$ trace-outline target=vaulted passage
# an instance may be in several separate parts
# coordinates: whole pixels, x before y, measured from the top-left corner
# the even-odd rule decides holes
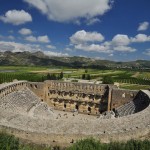
[[[75,109],[78,110],[79,110],[79,106],[77,105],[75,105]]]

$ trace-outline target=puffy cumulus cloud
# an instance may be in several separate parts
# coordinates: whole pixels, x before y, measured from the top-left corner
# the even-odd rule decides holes
[[[131,38],[131,42],[146,42],[150,41],[150,36],[148,36],[144,34],[139,34],[137,35],[133,38]]]
[[[66,56],[70,56],[66,53],[64,53],[64,54],[60,52],[45,51],[39,46],[41,45],[35,44],[25,44],[14,42],[12,42],[0,41],[0,52],[10,51],[13,52],[23,52],[28,51],[32,53],[35,52],[40,51],[44,53],[45,55],[50,56],[56,56],[61,57],[61,56],[65,57]]]
[[[118,47],[114,47],[113,50],[123,52],[135,52],[136,50],[137,49],[127,46],[116,46]]]
[[[35,37],[35,36],[30,35],[30,36],[25,37],[25,40],[31,42],[36,42],[45,43],[49,43],[50,41],[50,40],[47,35]]]
[[[14,25],[18,25],[25,24],[27,22],[31,22],[32,21],[32,17],[29,13],[24,11],[25,10],[10,10],[6,12],[5,15],[1,15],[0,18],[0,20],[4,22],[5,23],[10,23]]]
[[[51,20],[61,22],[73,22],[77,20],[84,19],[88,20],[97,16],[99,16],[104,15],[107,11],[111,9],[112,7],[113,0],[62,0],[23,0],[32,6],[36,8],[41,12],[47,16],[49,20]]]
[[[32,52],[36,51],[40,51],[41,49],[37,47],[39,46],[35,45],[25,44],[13,42],[0,41],[0,51],[3,52],[7,51],[16,52],[21,52],[28,51]]]
[[[145,42],[150,41],[150,36],[148,36],[144,34],[139,34],[134,37],[128,37],[128,35],[120,34],[115,35],[112,39],[111,41],[103,41],[104,39],[103,35],[99,34],[101,33],[93,32],[87,32],[83,30],[79,31],[78,31],[70,37],[70,46],[74,47],[72,48],[74,49],[86,51],[91,52],[109,53],[110,55],[108,56],[113,56],[113,53],[117,52],[124,53],[129,53],[137,51],[137,49],[136,49],[131,46],[130,45],[135,42]]]
[[[71,53],[72,49],[68,47],[67,47],[65,49],[66,51],[70,51]]]
[[[75,45],[75,49],[87,51],[92,52],[108,53],[110,53],[111,52],[108,47],[104,45],[94,44],[89,45],[83,44],[77,44],[79,45]]]
[[[37,41],[43,43],[49,43],[50,41],[47,35],[43,35],[45,36],[39,36],[37,37]]]
[[[72,44],[77,44],[89,42],[95,42],[99,41],[100,42],[104,40],[104,36],[100,33],[94,32],[87,32],[84,30],[80,30],[82,31],[78,31],[70,37],[70,40]]]
[[[104,39],[104,37],[101,33],[95,32],[87,32],[84,30],[80,30],[82,31],[78,31],[71,36],[70,38],[70,42],[72,46],[74,46],[75,49],[80,50],[91,52],[95,52],[108,53],[110,52],[109,45],[106,43],[103,44],[101,43]],[[98,42],[102,44],[96,44],[98,43]]]
[[[28,35],[32,34],[32,31],[31,30],[26,28],[23,28],[18,31],[18,32],[23,35]]]
[[[138,31],[143,31],[147,30],[149,26],[149,22],[143,22],[139,24]]]
[[[56,47],[52,45],[47,45],[46,47],[50,49],[56,49]]]
[[[28,36],[24,39],[27,41],[32,42],[37,42],[37,38],[31,35],[32,36]]]
[[[126,35],[120,34],[118,34],[114,36],[112,40],[112,44],[119,46],[127,45],[130,44],[130,40],[128,36]]]

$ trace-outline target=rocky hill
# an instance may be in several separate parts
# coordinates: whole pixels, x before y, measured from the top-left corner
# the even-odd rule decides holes
[[[7,52],[0,52],[0,65],[3,66],[10,65],[29,66],[58,66],[75,67],[80,67],[99,68],[104,68],[102,69],[109,68],[125,68],[150,69],[150,61],[146,60],[140,60],[129,62],[117,62],[106,60],[97,60],[92,58],[78,57],[77,56],[71,57],[49,57],[45,55],[41,52],[29,53],[31,52],[19,52],[13,53],[9,51],[5,51]]]

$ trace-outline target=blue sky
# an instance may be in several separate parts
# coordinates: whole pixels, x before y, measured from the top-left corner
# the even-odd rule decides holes
[[[150,60],[150,0],[62,0],[0,0],[0,51],[3,52],[9,50],[13,52],[22,51],[31,51],[29,52],[41,51],[50,56],[79,56],[90,57],[98,59],[105,59],[119,61],[128,61],[142,59]]]

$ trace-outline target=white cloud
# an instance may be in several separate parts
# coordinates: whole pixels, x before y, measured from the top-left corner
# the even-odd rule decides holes
[[[150,49],[148,49],[143,53],[146,55],[150,56]]]
[[[78,31],[70,37],[70,40],[72,44],[77,44],[89,42],[94,42],[99,41],[100,42],[104,40],[104,36],[100,33],[94,32],[87,32],[84,30],[80,30],[82,31]]]
[[[66,51],[70,51],[71,53],[72,49],[68,47],[67,47],[65,49]]]
[[[32,6],[36,8],[41,12],[48,17],[49,21],[50,20],[61,22],[73,22],[82,18],[87,20],[95,17],[104,15],[107,11],[111,9],[113,0],[62,0],[23,0],[28,3]]]
[[[60,52],[45,51],[39,46],[41,45],[33,44],[25,44],[13,42],[0,41],[0,52],[10,51],[13,52],[21,52],[28,51],[32,53],[35,52],[40,51],[44,53],[45,55],[50,56],[56,56],[61,57],[70,56],[66,53],[64,53],[64,54]]]
[[[23,28],[19,30],[19,33],[23,35],[28,35],[32,34],[32,31],[31,30],[26,28]]]
[[[56,49],[56,47],[52,45],[47,45],[46,47],[50,49]]]
[[[37,38],[31,35],[32,36],[28,36],[24,39],[27,41],[32,42],[37,42]]]
[[[132,37],[131,40],[133,42],[146,42],[150,41],[150,36],[148,36],[144,34],[140,34],[136,35],[133,39]]]
[[[70,37],[70,41],[72,46],[74,46],[75,49],[80,50],[92,52],[93,52],[109,53],[110,52],[109,45],[105,44],[97,44],[98,42],[102,42],[104,40],[104,36],[100,33],[96,32],[87,32],[83,30],[79,31],[78,31]]]
[[[13,42],[0,41],[0,52],[10,51],[13,52],[21,52],[28,51],[32,52],[42,50],[40,49],[35,45],[25,44],[24,44]]]
[[[128,45],[130,42],[130,40],[128,36],[126,35],[120,34],[118,34],[114,36],[112,40],[112,44],[119,46],[121,46]]]
[[[137,49],[127,46],[116,46],[118,47],[114,47],[113,50],[123,52],[135,52],[136,50]]]
[[[26,12],[23,10],[10,10],[6,12],[5,15],[1,15],[0,18],[0,20],[4,22],[5,23],[10,23],[14,25],[18,25],[25,24],[27,22],[31,22],[32,20],[32,19],[31,15],[27,12]]]
[[[65,57],[70,56],[66,53],[56,52],[48,51],[44,51],[44,54],[48,56],[62,57]]]
[[[84,44],[86,45],[82,44],[77,44],[79,45],[75,45],[75,49],[87,51],[92,52],[108,53],[110,53],[111,52],[107,46],[95,44],[88,45]]]
[[[143,22],[139,24],[138,31],[143,31],[147,30],[149,26],[149,22]]]
[[[35,37],[35,36],[30,35],[30,36],[25,37],[25,40],[30,42],[34,42],[45,43],[49,43],[50,41],[47,35]]]
[[[89,25],[92,25],[96,23],[100,22],[100,19],[96,18],[92,18],[86,21],[88,22],[85,24]]]
[[[45,36],[39,36],[37,37],[37,41],[43,43],[49,43],[50,41],[47,35],[43,35]]]
[[[134,52],[137,50],[134,48],[129,46],[133,41],[133,39],[128,37],[128,35],[120,34],[115,35],[111,41],[105,41],[102,43],[101,43],[104,39],[103,35],[99,34],[101,33],[93,32],[87,32],[83,30],[82,31],[78,31],[70,37],[70,46],[73,46],[75,49],[80,50],[91,52],[109,53],[110,55],[108,56],[113,56],[113,53],[117,51],[120,52]]]
[[[81,50],[91,52],[108,53],[109,53],[109,56],[113,56],[113,53],[117,52],[124,53],[130,53],[135,52],[138,50],[130,45],[134,43],[150,42],[150,36],[143,34],[139,34],[134,37],[129,37],[128,35],[122,34],[118,34],[113,37],[111,41],[102,41],[104,40],[104,36],[100,33],[96,32],[87,32],[83,30],[79,31],[78,31],[71,36],[70,39],[70,44],[68,48],[66,50],[71,48],[72,49]],[[146,52],[144,53],[150,55],[149,54],[149,51],[146,53]]]
[[[113,57],[115,55],[112,53],[108,55],[111,57]]]

